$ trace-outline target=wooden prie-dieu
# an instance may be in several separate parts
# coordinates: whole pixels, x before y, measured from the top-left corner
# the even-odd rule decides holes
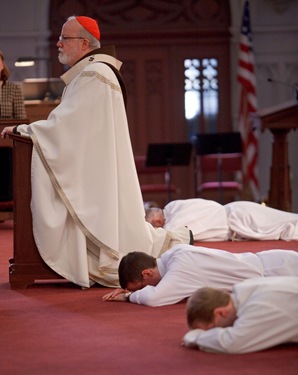
[[[14,236],[13,257],[9,262],[9,281],[12,289],[25,288],[36,281],[45,280],[64,279],[48,267],[41,257],[38,250],[33,236],[32,223],[32,217],[30,205],[31,197],[31,168],[32,142],[30,138],[25,137],[13,134],[9,134],[9,138],[13,140],[13,189],[14,211]]]

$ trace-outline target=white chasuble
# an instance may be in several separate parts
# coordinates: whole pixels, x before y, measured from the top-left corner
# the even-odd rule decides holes
[[[50,267],[65,278],[86,288],[95,281],[107,286],[118,286],[118,265],[121,258],[130,251],[142,251],[156,257],[169,248],[176,239],[163,229],[156,230],[146,222],[143,203],[131,145],[123,97],[118,81],[112,69],[100,61],[105,61],[105,55],[93,55],[82,60],[62,76],[66,86],[61,103],[51,112],[47,120],[19,126],[18,130],[24,135],[29,134],[33,142],[32,167],[32,198],[31,205],[34,237],[41,256]],[[176,242],[187,242],[188,233],[185,229]],[[109,58],[110,65],[115,60],[116,67],[119,61]]]

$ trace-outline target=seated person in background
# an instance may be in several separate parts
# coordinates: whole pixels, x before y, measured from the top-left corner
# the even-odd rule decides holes
[[[167,230],[174,230],[179,227],[186,226],[193,232],[194,240],[199,241],[252,240],[298,240],[298,214],[283,211],[264,206],[254,202],[244,201],[237,201],[223,205],[214,201],[197,198],[193,199],[177,200],[171,202],[166,205],[163,210],[159,208],[150,208],[146,209],[146,220],[151,223],[154,227],[162,227]]]
[[[154,306],[174,304],[188,297],[200,287],[208,286],[231,291],[234,284],[246,279],[257,277],[278,276],[298,276],[298,252],[287,250],[268,250],[256,253],[243,253],[235,254],[226,251],[181,244],[173,247],[157,259],[141,252],[133,252],[129,253],[121,259],[118,272],[121,289],[117,289],[103,296],[104,301],[128,301],[139,304]]]
[[[246,280],[235,285],[231,295],[223,290],[204,287],[198,290],[188,299],[186,307],[187,323],[191,330],[183,338],[182,345],[189,347],[197,347],[202,350],[229,353],[247,353],[262,350],[280,344],[290,342],[298,342],[298,277],[272,277],[261,279],[257,278]]]
[[[26,117],[23,92],[20,85],[14,82],[9,81],[10,73],[8,67],[5,62],[3,51],[0,51],[0,120],[21,119],[25,119]],[[0,149],[0,158],[1,162],[0,171],[1,178],[0,179],[0,202],[7,202],[7,210],[12,210],[12,202],[13,198],[12,185],[12,150],[8,143],[4,143]]]
[[[9,70],[5,62],[3,53],[0,50],[0,119],[10,119],[14,118],[18,119],[22,119],[26,118],[26,115],[24,101],[24,97],[20,85],[16,83],[8,81],[10,75]]]

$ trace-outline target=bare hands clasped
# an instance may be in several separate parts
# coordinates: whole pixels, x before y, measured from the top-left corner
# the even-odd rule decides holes
[[[2,139],[6,138],[7,134],[7,133],[11,132],[12,134],[14,127],[15,126],[9,126],[11,127],[6,127],[2,130],[1,134],[1,138],[4,138]]]
[[[126,302],[126,298],[125,294],[129,291],[122,289],[119,288],[103,296],[102,299],[104,301],[111,301]]]

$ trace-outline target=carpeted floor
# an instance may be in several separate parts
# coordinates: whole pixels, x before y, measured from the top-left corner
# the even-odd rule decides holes
[[[88,290],[83,290],[69,283],[49,283],[33,285],[24,290],[11,290],[9,285],[8,268],[8,259],[13,255],[12,232],[12,223],[6,222],[0,225],[0,375],[77,375],[99,374],[104,375],[140,374],[169,375],[201,374],[209,375],[297,375],[298,363],[298,345],[284,345],[260,352],[242,355],[229,355],[205,353],[195,350],[186,349],[180,346],[180,340],[186,331],[186,326],[184,314],[185,303],[155,308],[124,303],[101,301],[101,296],[109,291],[105,288],[95,287]],[[231,243],[216,243],[217,247],[235,251],[253,251],[272,248],[292,248],[298,251],[298,242],[271,242]],[[204,246],[216,247],[214,243],[204,243]]]

